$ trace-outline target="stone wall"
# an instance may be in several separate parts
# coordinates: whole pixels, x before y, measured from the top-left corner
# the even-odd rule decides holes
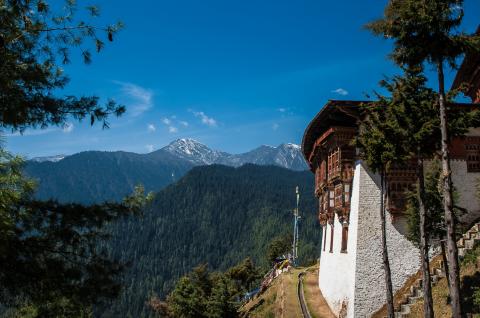
[[[355,317],[369,317],[386,303],[385,290],[386,292],[382,256],[379,176],[368,172],[360,161],[356,166],[356,170],[359,170],[360,197],[358,219],[357,254],[355,280]],[[419,250],[400,233],[392,223],[388,213],[387,214],[386,230],[387,234],[387,242],[394,292],[402,287],[406,280],[412,275],[417,272],[420,266],[420,259]]]

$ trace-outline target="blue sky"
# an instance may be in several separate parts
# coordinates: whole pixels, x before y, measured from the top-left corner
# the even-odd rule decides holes
[[[72,121],[65,127],[51,127],[44,130],[27,130],[23,136],[7,133],[6,142],[8,150],[29,157],[73,153],[86,150],[122,150],[143,153],[161,148],[174,139],[188,137],[196,139],[213,148],[235,153],[244,152],[263,144],[276,145],[287,142],[300,143],[304,129],[310,120],[329,99],[363,99],[366,93],[372,92],[384,75],[393,75],[397,70],[387,58],[391,44],[381,38],[376,38],[363,28],[364,24],[382,15],[385,1],[368,0],[306,1],[276,0],[196,0],[154,1],[138,0],[134,2],[97,0],[102,14],[98,24],[122,20],[126,26],[99,55],[94,54],[92,65],[84,65],[79,57],[72,56],[72,63],[64,68],[72,81],[61,94],[96,95],[103,99],[112,98],[127,106],[127,113],[120,119],[111,119],[111,128],[107,130]],[[473,32],[479,23],[480,1],[466,0],[463,30]],[[447,78],[451,83],[452,73]]]

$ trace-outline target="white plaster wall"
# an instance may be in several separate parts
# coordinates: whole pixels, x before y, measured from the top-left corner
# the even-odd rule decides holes
[[[473,173],[471,172],[467,173],[467,163],[463,160],[451,160],[452,180],[457,193],[459,194],[458,206],[468,209],[468,214],[461,217],[461,221],[466,223],[467,225],[480,217],[480,202],[476,194],[476,189],[480,179],[480,173]],[[465,136],[480,136],[480,128],[471,128]]]
[[[368,172],[360,161],[356,163],[355,176],[358,180],[358,190],[352,190],[359,192],[357,248],[356,255],[355,291],[354,300],[354,317],[369,317],[386,303],[385,290],[386,292],[382,256],[381,233],[379,177]],[[386,229],[387,233],[387,242],[394,292],[400,288],[410,276],[417,272],[420,266],[419,250],[401,234],[391,223],[391,219],[387,213]]]
[[[326,238],[325,252],[322,248],[322,251],[320,260],[319,285],[323,295],[329,306],[335,315],[339,316],[342,306],[346,306],[347,310],[347,317],[354,317],[355,274],[357,239],[358,209],[359,195],[359,180],[356,169],[353,182],[351,202],[350,220],[347,247],[347,253],[340,253],[341,247],[342,227],[336,215],[335,217],[334,228],[333,253],[329,253],[331,225],[328,224],[324,229],[327,233]]]
[[[456,192],[459,196],[457,205],[468,210],[468,214],[463,215],[461,218],[461,222],[468,224],[480,218],[480,203],[477,194],[477,186],[480,180],[480,173],[467,172],[467,163],[463,160],[451,160],[452,179]]]

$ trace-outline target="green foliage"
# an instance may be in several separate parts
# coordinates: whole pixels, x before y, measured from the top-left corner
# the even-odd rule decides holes
[[[107,116],[114,115],[118,116],[125,112],[125,107],[110,100],[104,105],[99,105],[99,97],[78,97],[72,96],[56,97],[57,90],[64,88],[69,79],[63,72],[62,65],[70,62],[69,55],[71,49],[78,50],[86,63],[91,63],[91,54],[86,39],[90,39],[98,52],[105,46],[98,33],[104,33],[110,41],[121,27],[121,23],[101,27],[97,27],[82,20],[76,19],[75,12],[78,8],[75,1],[66,1],[62,10],[54,12],[48,2],[41,0],[28,1],[24,0],[0,0],[0,127],[22,131],[28,127],[46,127],[52,125],[64,125],[70,117],[79,120],[87,117],[92,125],[96,121],[101,121],[104,127],[108,127]],[[88,6],[87,10],[92,18],[98,15],[98,8]]]
[[[362,149],[362,156],[373,171],[387,170],[394,165],[402,165],[419,155],[423,157],[432,155],[437,148],[440,134],[439,121],[435,104],[435,95],[434,91],[426,87],[426,78],[422,74],[422,67],[413,67],[404,70],[404,76],[395,76],[391,81],[385,80],[379,83],[392,95],[388,97],[377,94],[378,101],[363,105],[365,118],[360,125],[359,135],[356,139],[356,145]]]
[[[426,211],[426,232],[429,238],[445,238],[444,210],[443,207],[443,197],[440,188],[440,178],[441,170],[437,161],[434,161],[433,165],[425,172],[425,189],[424,198],[423,198]],[[418,201],[418,187],[413,191],[409,191],[406,193],[407,199],[406,211],[407,215],[408,233],[408,239],[418,245],[420,241],[420,223]]]
[[[252,261],[264,271],[271,266],[265,258],[268,244],[273,238],[293,231],[293,217],[292,210],[295,206],[295,186],[299,186],[303,195],[300,201],[301,220],[299,250],[300,264],[306,264],[319,257],[321,230],[316,217],[318,204],[313,195],[313,177],[309,171],[297,172],[277,167],[248,165],[238,168],[215,165],[194,168],[182,179],[157,193],[151,205],[144,212],[142,218],[132,218],[113,224],[111,230],[112,240],[103,246],[108,249],[109,255],[124,262],[133,261],[124,278],[126,289],[116,301],[96,309],[96,315],[104,317],[116,317],[120,316],[147,317],[152,315],[144,303],[155,294],[162,300],[175,287],[175,282],[198,264],[208,262],[211,270],[224,271],[238,263],[241,267],[234,267],[237,280],[233,283],[236,290],[254,288],[253,278],[255,274],[251,262],[244,259],[250,256]],[[191,279],[184,282],[184,288],[189,289]]]
[[[477,242],[475,242],[474,248],[466,252],[462,260],[462,264],[465,265],[475,265],[478,257],[480,256],[480,244]]]
[[[282,236],[278,236],[273,239],[270,243],[267,248],[267,259],[269,264],[273,264],[277,258],[283,255],[288,255],[286,254],[292,251],[293,234],[289,233]]]
[[[17,307],[33,316],[85,316],[91,306],[105,299],[110,299],[117,296],[120,290],[119,276],[123,268],[122,264],[112,259],[98,246],[99,242],[106,239],[108,235],[105,231],[105,225],[113,220],[139,212],[147,202],[140,188],[131,196],[126,199],[125,204],[105,203],[86,207],[79,204],[60,204],[55,201],[36,201],[31,198],[33,183],[21,175],[22,163],[20,158],[14,157],[3,150],[0,153],[0,177],[2,181],[0,189],[0,218],[2,222],[0,234],[0,303],[10,307]]]
[[[476,287],[474,290],[473,297],[473,305],[474,305],[477,312],[480,312],[480,287]]]
[[[258,282],[258,279],[262,277],[260,273],[260,269],[255,267],[253,262],[251,258],[248,257],[242,261],[242,262],[231,268],[226,271],[226,276],[232,280],[232,281],[236,283],[236,287],[239,292],[247,292],[251,290],[254,282]]]
[[[441,190],[441,168],[438,160],[434,160],[425,173],[425,188],[424,201],[426,212],[426,232],[429,238],[445,238],[446,232],[444,217],[443,196]],[[406,191],[407,203],[406,208],[408,231],[407,238],[418,246],[419,242],[419,226],[420,222],[419,218],[418,195],[418,187],[411,191]],[[454,215],[457,219],[465,213],[465,210],[456,204],[458,202],[460,193],[454,190],[453,194],[454,204]],[[460,235],[463,233],[457,233]]]
[[[394,49],[391,55],[392,59],[400,66],[407,65],[413,66],[422,64],[426,61],[436,64],[447,60],[451,66],[455,66],[457,57],[467,52],[480,49],[480,37],[466,34],[457,30],[463,19],[463,0],[390,0],[386,6],[383,18],[367,25],[372,32],[394,41]]]
[[[147,191],[157,191],[183,176],[188,170],[192,168],[192,164],[184,160],[177,158],[166,152],[160,150],[147,154],[138,154],[120,151],[116,152],[89,151],[69,156],[58,162],[40,162],[28,161],[25,166],[25,173],[37,181],[38,187],[35,193],[35,197],[42,200],[55,199],[62,203],[74,202],[86,204],[99,203],[106,201],[119,201],[134,190],[134,186],[141,183]]]
[[[214,318],[223,318],[238,317],[237,311],[239,306],[238,300],[238,291],[234,288],[232,279],[228,276],[221,273],[210,273],[205,265],[200,265],[193,269],[193,271],[179,280],[174,289],[169,295],[167,299],[169,310],[174,317],[191,318],[201,318],[205,317]],[[236,268],[242,267],[245,265],[240,263]]]

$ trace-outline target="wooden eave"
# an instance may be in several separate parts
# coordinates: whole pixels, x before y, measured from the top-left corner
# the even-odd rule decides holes
[[[480,53],[478,52],[467,53],[457,73],[452,85],[452,89],[458,89],[462,84],[466,84],[470,86],[470,87],[466,93],[470,96],[472,96],[472,91],[473,87],[477,86],[480,81]],[[480,25],[475,33],[480,36]]]
[[[361,118],[361,114],[360,105],[370,103],[373,101],[349,101],[329,100],[319,112],[312,120],[307,127],[302,138],[302,152],[311,170],[313,169],[312,164],[312,159],[315,155],[313,152],[318,144],[319,137],[327,133],[331,127],[347,127],[356,128]],[[455,103],[453,104],[449,104],[447,109],[450,111],[457,109],[475,109],[480,110],[480,104],[468,103]]]
[[[329,100],[320,111],[312,120],[307,127],[304,133],[302,141],[302,151],[305,158],[311,167],[310,159],[319,135],[320,137],[332,127],[350,127],[354,128],[358,126],[358,121],[360,118],[360,104],[368,102],[364,101],[351,101]]]

